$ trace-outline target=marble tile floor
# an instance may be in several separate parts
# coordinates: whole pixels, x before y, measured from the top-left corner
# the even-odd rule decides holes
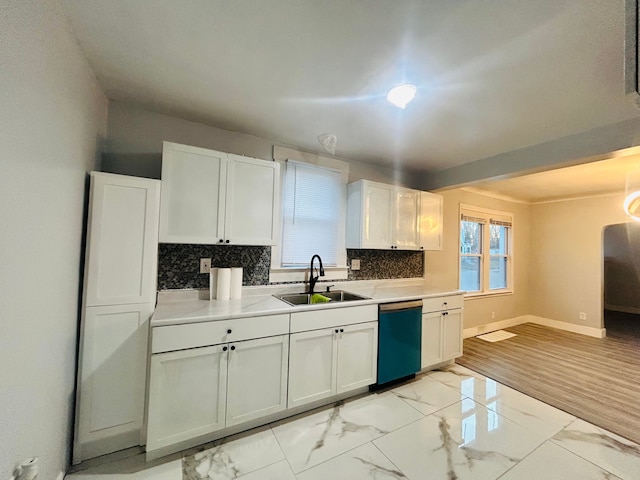
[[[222,480],[238,478],[245,480],[348,480],[371,479],[500,480],[640,479],[640,446],[460,366],[456,365],[443,370],[430,372],[391,390],[375,393],[256,429],[240,435],[147,464],[140,456],[67,475],[67,480]]]

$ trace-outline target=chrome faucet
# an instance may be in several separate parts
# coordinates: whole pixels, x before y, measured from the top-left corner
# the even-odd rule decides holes
[[[319,255],[315,254],[311,259],[310,265],[309,282],[309,289],[308,293],[313,296],[315,284],[318,280],[320,276],[324,276],[325,275],[323,266],[322,261]],[[319,270],[318,275],[314,277],[313,272],[314,268],[314,261],[317,257],[319,264]]]

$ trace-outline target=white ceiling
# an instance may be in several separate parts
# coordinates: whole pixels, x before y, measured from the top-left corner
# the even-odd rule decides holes
[[[635,147],[619,153],[614,158],[512,178],[476,182],[467,187],[469,190],[527,203],[535,203],[624,191],[628,192],[640,189],[640,147]]]
[[[311,151],[321,151],[317,136],[329,132],[338,137],[336,156],[428,171],[450,167],[572,134],[639,115],[624,94],[624,0],[392,0],[59,0],[108,98],[138,104],[159,112],[265,138]],[[389,87],[407,80],[418,85],[418,97],[403,111],[383,99]]]

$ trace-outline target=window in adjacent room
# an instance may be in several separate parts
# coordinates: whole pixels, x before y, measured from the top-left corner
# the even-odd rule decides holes
[[[513,246],[513,222],[511,213],[494,211],[470,206],[460,205],[460,268],[459,273],[460,289],[467,291],[467,295],[486,295],[512,292],[513,264],[512,258]]]
[[[341,169],[289,160],[285,164],[283,180],[281,230],[281,237],[278,245],[272,248],[272,260],[270,281],[285,281],[304,280],[312,256],[318,254],[322,258],[326,279],[346,278],[345,222],[346,218],[346,186],[348,173]]]

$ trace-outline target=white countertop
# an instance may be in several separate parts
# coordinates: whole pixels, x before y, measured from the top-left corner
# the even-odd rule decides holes
[[[292,306],[272,295],[276,294],[303,292],[305,288],[302,284],[255,287],[243,287],[243,298],[228,300],[209,300],[201,297],[208,295],[208,291],[189,290],[160,292],[157,306],[151,320],[152,327],[238,318],[261,315],[269,315],[319,309],[342,308],[351,306],[384,303],[461,294],[462,290],[448,290],[428,285],[420,279],[336,282],[331,290],[343,290],[370,298],[361,300],[338,303]],[[326,285],[320,282],[317,286],[318,293],[322,293]]]

